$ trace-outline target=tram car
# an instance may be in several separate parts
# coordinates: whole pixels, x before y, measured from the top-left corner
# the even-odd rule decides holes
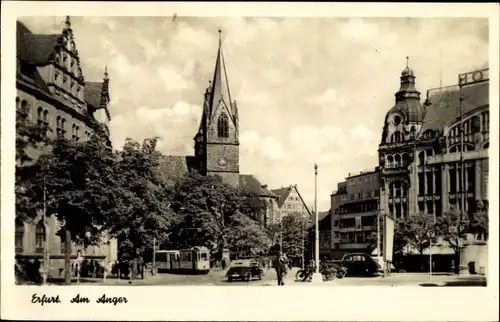
[[[155,258],[156,266],[159,272],[183,274],[207,274],[210,269],[210,252],[208,248],[204,247],[194,247],[190,249],[172,250],[161,250],[155,252]]]

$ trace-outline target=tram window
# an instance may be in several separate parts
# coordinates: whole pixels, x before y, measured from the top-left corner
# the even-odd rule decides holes
[[[201,253],[200,257],[201,255],[201,260],[208,260],[208,257],[206,253]]]

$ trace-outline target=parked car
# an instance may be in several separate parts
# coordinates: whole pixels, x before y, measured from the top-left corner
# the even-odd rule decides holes
[[[234,280],[242,280],[248,282],[254,278],[261,280],[264,273],[262,267],[257,261],[253,260],[235,260],[230,263],[230,267],[226,274],[227,279],[230,283]]]
[[[342,266],[347,268],[347,276],[374,276],[383,274],[383,270],[380,264],[375,260],[368,254],[362,253],[351,253],[343,256],[341,263]]]

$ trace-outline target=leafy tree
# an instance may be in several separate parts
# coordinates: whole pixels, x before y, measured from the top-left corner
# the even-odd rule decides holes
[[[196,172],[190,172],[178,181],[174,189],[174,194],[172,202],[172,208],[180,217],[176,227],[169,242],[170,247],[182,247],[205,246],[219,253],[225,248],[241,250],[249,245],[256,249],[260,249],[265,240],[260,232],[261,227],[259,222],[253,219],[260,215],[261,205],[255,196],[224,183],[219,176],[203,176]],[[259,241],[256,245],[252,243]]]
[[[281,244],[282,250],[284,252],[289,256],[302,256],[305,247],[307,243],[307,239],[309,235],[307,231],[308,220],[300,215],[302,214],[292,214],[285,216],[279,221],[273,224],[268,228],[272,243],[275,245]]]
[[[154,237],[160,245],[167,240],[175,215],[169,207],[171,194],[164,179],[158,170],[161,154],[156,150],[157,138],[143,140],[142,145],[128,138],[121,152],[119,152],[115,175],[118,190],[115,194],[115,201],[116,209],[107,219],[106,228],[111,236],[116,236],[120,244],[120,259],[125,260],[135,259],[137,255],[153,247]]]
[[[435,234],[432,234],[435,223],[434,216],[420,211],[419,213],[402,218],[397,221],[397,230],[404,238],[407,244],[418,251],[422,255],[424,250],[428,248],[431,244],[436,244],[436,239]]]
[[[398,227],[398,221],[395,222],[393,241],[393,254],[398,255],[402,254],[405,246],[406,246],[406,239],[402,231]],[[369,245],[369,253],[372,253],[376,249],[378,240],[376,231],[370,233],[367,237],[366,241]],[[380,218],[380,251],[383,252],[384,234],[384,224],[383,215]]]
[[[423,251],[432,245],[437,243],[436,235],[434,231],[435,223],[434,215],[431,215],[420,211],[419,213],[398,219],[396,229],[406,243],[406,245],[418,251],[420,255],[423,255]],[[423,272],[423,257],[421,257],[421,269]]]
[[[445,242],[447,246],[449,246],[453,249],[455,253],[456,263],[459,264],[460,256],[460,250],[463,246],[467,233],[467,229],[469,226],[469,220],[466,216],[462,216],[456,209],[451,210],[453,211],[448,212],[437,218],[435,226],[435,230],[437,237]],[[455,265],[456,270],[459,270],[459,265]]]
[[[116,199],[117,183],[115,173],[116,159],[106,139],[98,131],[87,141],[82,143],[58,138],[52,142],[50,151],[40,156],[32,164],[19,168],[17,174],[23,188],[18,191],[19,199],[23,200],[23,211],[28,218],[35,218],[45,207],[47,216],[55,215],[61,225],[58,233],[63,237],[67,246],[71,245],[72,241],[84,245],[97,244],[100,240],[102,229],[106,223],[106,219],[117,210],[113,201]],[[70,283],[71,279],[70,270],[70,262],[71,248],[66,246],[65,263],[66,283]]]
[[[261,224],[247,215],[241,213],[237,213],[233,217],[230,225],[227,231],[227,241],[230,248],[231,252],[235,253],[258,254],[266,253],[270,245],[270,241],[269,238]]]

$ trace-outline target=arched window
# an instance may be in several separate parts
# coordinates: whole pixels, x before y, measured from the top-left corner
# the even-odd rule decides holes
[[[489,142],[487,142],[483,145],[483,149],[489,149]]]
[[[44,110],[43,115],[43,119],[44,125],[48,127],[49,126],[48,117],[48,111],[46,110]]]
[[[20,108],[19,107],[19,104],[20,100],[17,96],[16,99],[16,109]]]
[[[22,253],[24,250],[24,234],[25,232],[24,223],[20,218],[16,218],[15,223],[15,249],[16,253]]]
[[[401,142],[403,140],[403,136],[401,132],[400,131],[396,131],[398,132],[393,133],[391,137],[391,142],[395,143],[397,142]]]
[[[387,155],[387,168],[389,168],[393,167],[393,160],[394,160],[392,156],[393,155],[389,155],[388,157]]]
[[[456,153],[457,151],[457,147],[455,146],[451,148],[450,149],[450,153]]]
[[[394,158],[394,167],[396,167],[396,168],[401,166],[401,156],[398,154],[396,154]]]
[[[425,153],[426,152],[422,151],[418,154],[418,164],[420,165],[424,165],[425,159]]]
[[[43,125],[43,111],[42,107],[39,107],[37,110],[37,124],[39,125]]]
[[[218,137],[224,138],[228,138],[229,136],[228,120],[226,114],[221,114],[218,120],[218,128],[217,126],[218,132]]]
[[[402,156],[402,162],[401,166],[405,167],[406,166],[409,164],[409,155],[407,153],[403,153]]]
[[[46,231],[45,226],[43,220],[40,220],[37,225],[36,227],[35,238],[35,251],[38,252],[42,252],[44,247],[45,239],[45,235]]]

